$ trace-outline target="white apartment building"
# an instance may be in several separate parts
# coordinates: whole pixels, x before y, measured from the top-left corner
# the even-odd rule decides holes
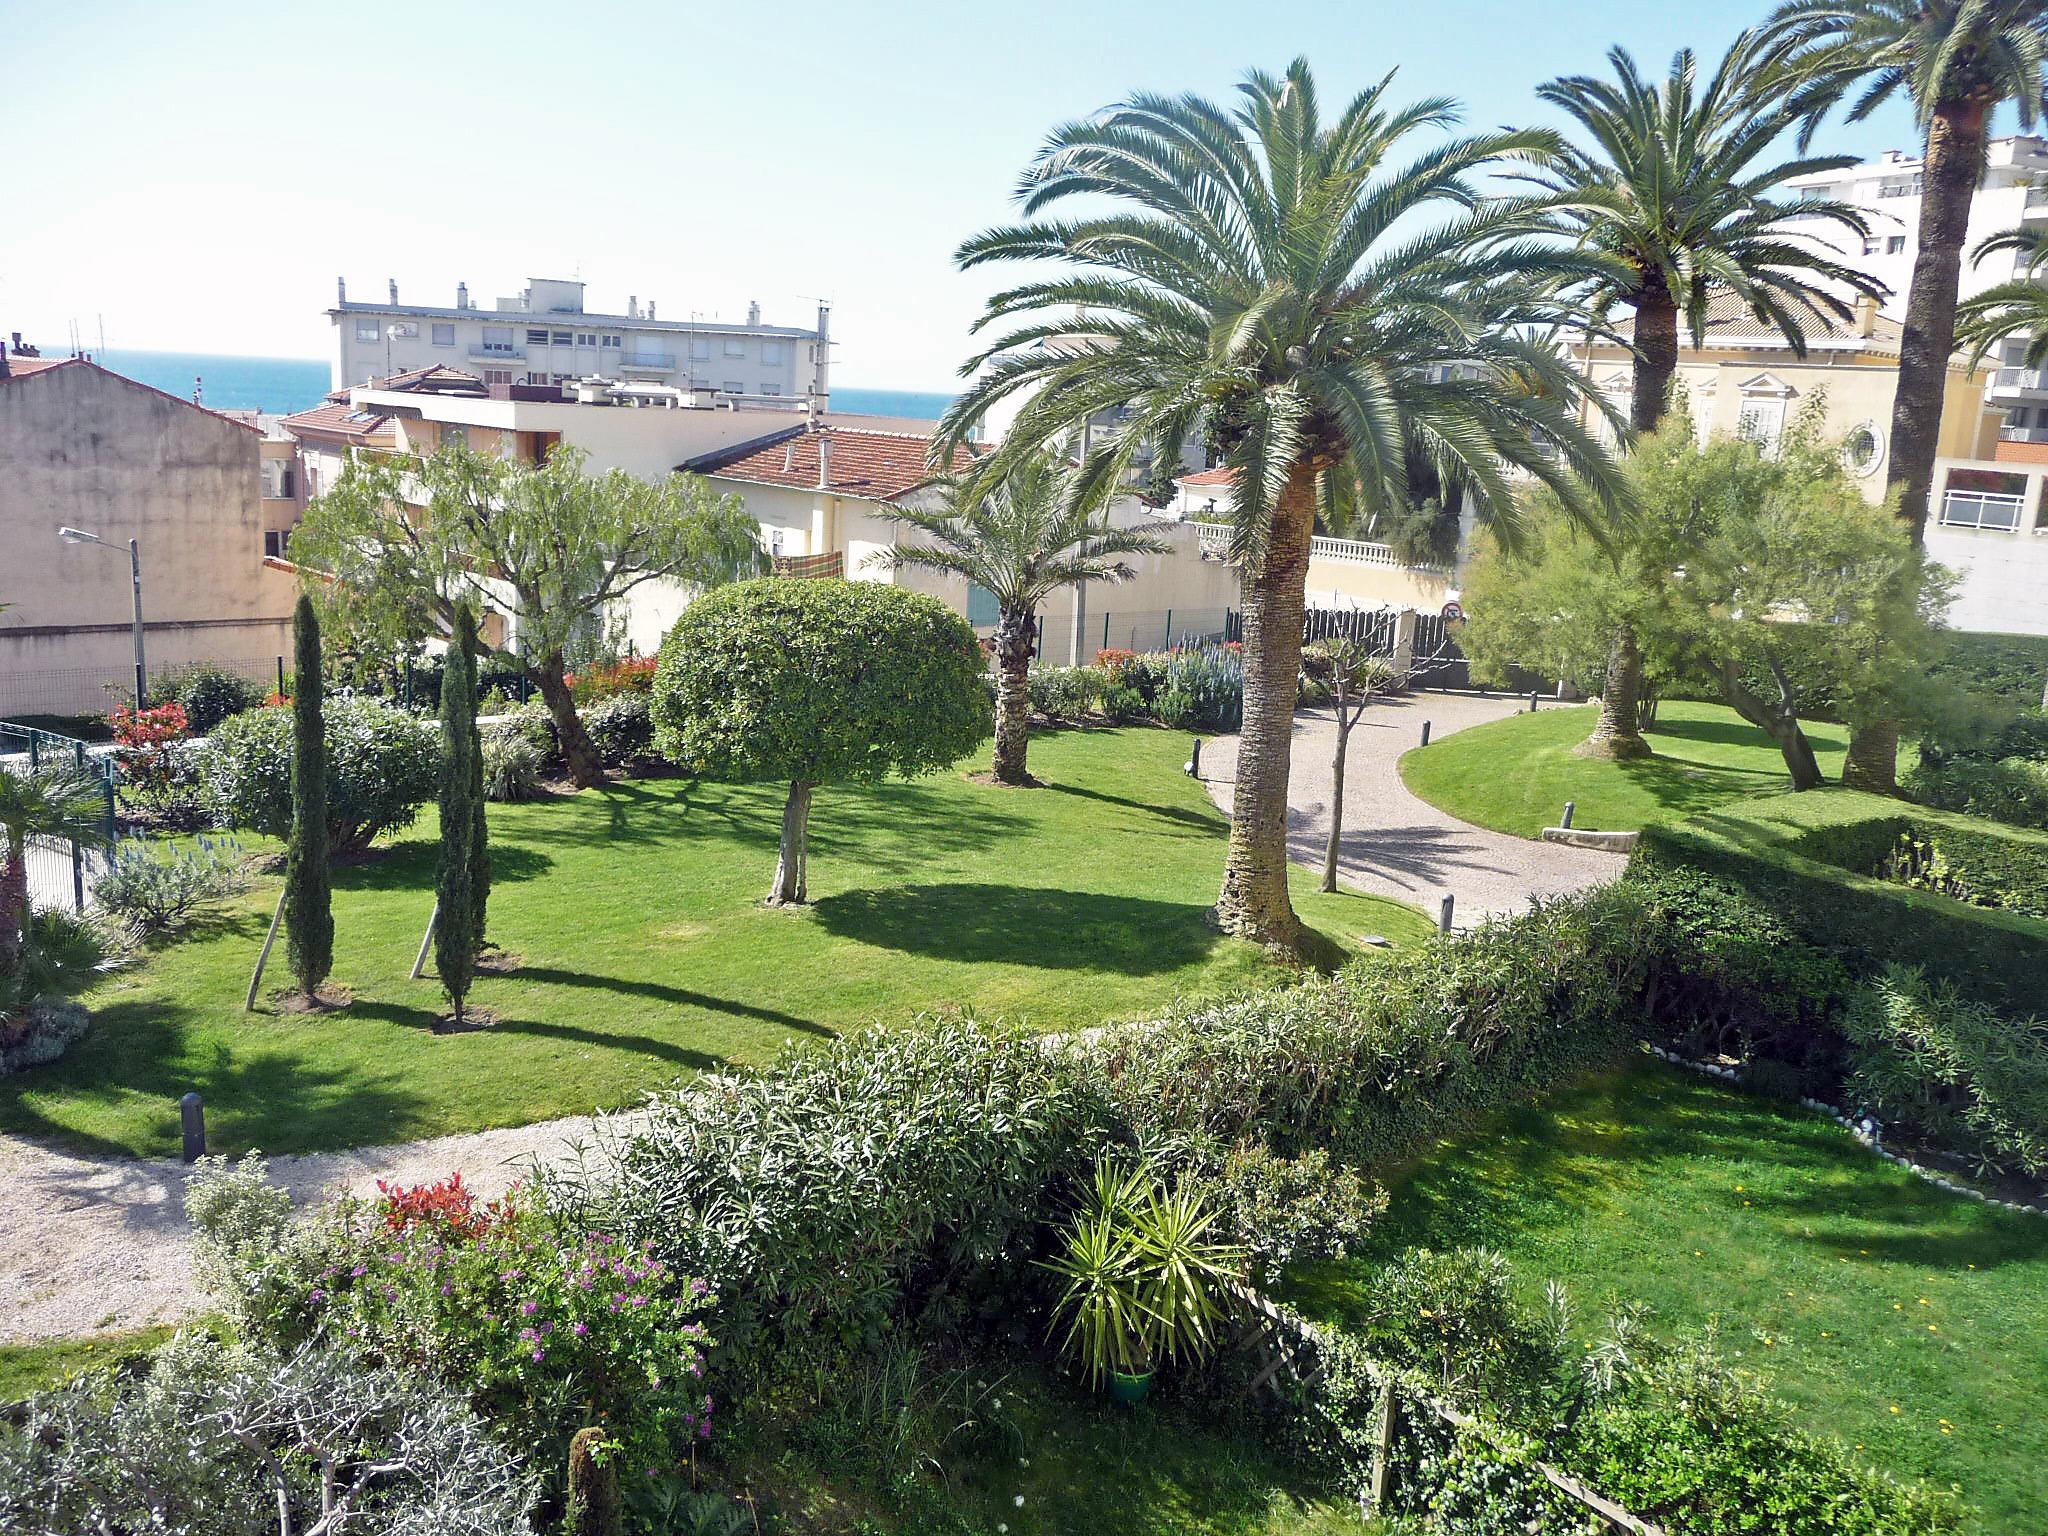
[[[1916,255],[1922,181],[1922,158],[1918,155],[1893,150],[1878,159],[1840,171],[1813,174],[1790,182],[1803,198],[1836,200],[1856,207],[1868,217],[1871,232],[1862,238],[1836,224],[1815,222],[1810,232],[1842,253],[1851,264],[1883,281],[1891,291],[1881,307],[1885,316],[1902,321]],[[2014,136],[1989,142],[1985,177],[1971,205],[1959,294],[1965,298],[2013,278],[2018,264],[2013,253],[1995,254],[1980,265],[1971,263],[1970,252],[1987,236],[2025,225],[2048,223],[2048,140],[2035,136]],[[2016,441],[2048,441],[2048,370],[2029,371],[2018,366],[2024,343],[2012,342],[1989,384],[1986,407],[2007,411],[2002,437]]]
[[[751,304],[745,324],[657,319],[655,301],[629,297],[624,315],[590,311],[582,281],[534,278],[516,295],[498,298],[489,310],[472,302],[465,282],[457,284],[452,306],[401,304],[395,278],[383,302],[351,300],[344,279],[337,279],[337,304],[327,312],[338,333],[334,388],[340,390],[433,366],[453,366],[477,373],[486,385],[561,386],[577,379],[599,377],[713,391],[738,399],[801,399],[814,394],[823,406],[829,393],[829,306],[819,304],[814,328],[762,324],[759,303]]]

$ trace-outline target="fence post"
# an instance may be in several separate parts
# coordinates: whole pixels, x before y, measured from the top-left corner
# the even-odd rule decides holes
[[[1103,635],[1100,649],[1105,650],[1109,648],[1110,627],[1111,614],[1106,610],[1103,615]]]
[[[40,764],[40,733],[32,729],[29,735],[29,765],[31,774],[38,772]]]
[[[277,687],[276,691],[281,699],[286,693],[285,683],[285,676],[284,657],[280,653],[276,658]]]
[[[82,772],[86,766],[86,754],[84,741],[74,741],[74,766]]]
[[[1173,610],[1169,607],[1165,612],[1165,618],[1164,635],[1162,648],[1169,651],[1173,650],[1172,623],[1172,616]]]
[[[74,838],[71,843],[74,902],[74,910],[82,916],[85,910],[85,894],[83,852],[82,844]]]
[[[1370,1480],[1370,1513],[1376,1515],[1383,1509],[1388,1487],[1395,1427],[1396,1405],[1391,1375],[1381,1381],[1378,1408],[1377,1438],[1371,1461]]]
[[[1396,676],[1403,676],[1413,671],[1418,614],[1412,607],[1404,607],[1394,616],[1394,632],[1392,650],[1392,663]]]
[[[115,837],[116,819],[116,796],[114,772],[110,761],[103,777],[104,805],[104,831],[107,842],[111,845]]]

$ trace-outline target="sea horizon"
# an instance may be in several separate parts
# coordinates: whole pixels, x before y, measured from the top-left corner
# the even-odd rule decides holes
[[[182,399],[191,399],[198,387],[203,405],[218,410],[252,410],[281,416],[318,406],[331,387],[332,366],[325,360],[247,355],[109,348],[90,354],[110,370]],[[833,388],[831,400],[835,413],[863,414],[936,421],[955,398],[951,392],[841,386]],[[59,355],[57,349],[47,349],[45,355]]]

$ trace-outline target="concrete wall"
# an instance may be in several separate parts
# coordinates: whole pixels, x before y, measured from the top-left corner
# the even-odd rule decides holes
[[[1956,596],[1947,619],[1952,628],[1971,632],[2048,634],[2048,510],[2048,465],[1944,459],[1936,461],[1932,513],[1925,533],[1928,556],[1958,575]],[[2024,498],[2016,531],[1963,527],[1942,523],[1943,504],[1950,476],[1960,475],[1965,488],[1989,487],[1985,472],[2006,476]]]
[[[1307,600],[1310,607],[1378,609],[1382,607],[1409,608],[1434,613],[1459,594],[1451,574],[1333,558],[1312,557],[1307,575]]]
[[[295,591],[289,578],[262,565],[265,512],[260,490],[258,432],[93,366],[71,364],[0,383],[0,603],[0,709],[13,713],[104,708],[86,679],[51,672],[103,672],[125,681],[132,672],[131,589],[125,543],[131,536],[140,542],[147,649],[151,668],[198,660],[255,660],[275,655],[284,642]],[[55,534],[60,524],[81,527],[121,546],[120,550],[62,544]]]

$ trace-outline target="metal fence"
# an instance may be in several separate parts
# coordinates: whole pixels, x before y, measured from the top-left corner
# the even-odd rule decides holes
[[[1092,663],[1100,650],[1113,649],[1147,652],[1196,647],[1232,639],[1237,615],[1228,607],[1192,607],[1151,610],[1107,610],[1098,615],[1084,612],[1079,662]],[[1067,619],[1063,616],[1040,624],[1039,655],[1049,663],[1065,663],[1072,642]]]
[[[82,740],[7,721],[0,721],[0,772],[30,774],[63,766],[98,777],[104,789],[104,839],[111,844],[114,826],[116,769],[112,759]],[[103,855],[72,840],[32,835],[24,845],[31,908],[84,911],[89,900],[93,877],[103,864]]]
[[[0,719],[46,721],[65,735],[103,735],[104,717],[112,710],[134,704],[134,674],[132,661],[98,666],[62,668],[23,668],[0,671]],[[148,678],[151,688],[197,667],[219,668],[242,675],[266,687],[277,687],[284,659],[275,656],[215,658],[149,665]]]

